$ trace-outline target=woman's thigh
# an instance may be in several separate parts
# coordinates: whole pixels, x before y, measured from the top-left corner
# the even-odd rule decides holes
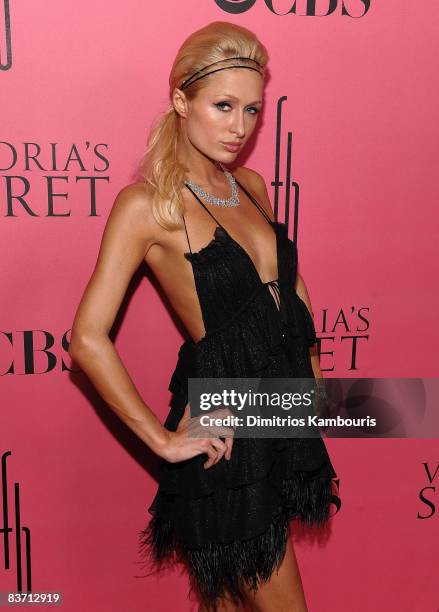
[[[305,599],[301,577],[293,545],[290,539],[288,539],[285,556],[278,570],[274,572],[268,581],[261,584],[256,592],[250,589],[247,593],[247,597],[252,609],[256,612],[308,612]]]
[[[199,612],[245,612],[249,609],[240,605],[235,604],[231,599],[224,598],[216,601],[216,610],[214,606],[210,607],[207,607],[203,605],[200,605]]]

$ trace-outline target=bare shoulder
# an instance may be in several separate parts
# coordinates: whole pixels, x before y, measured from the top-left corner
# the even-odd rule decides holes
[[[151,189],[145,183],[139,182],[135,182],[122,187],[116,196],[112,208],[111,214],[126,214],[134,217],[137,215],[141,220],[151,215]]]
[[[108,226],[123,228],[133,237],[136,237],[142,241],[146,247],[151,246],[155,241],[160,232],[160,227],[157,223],[152,213],[152,188],[148,185],[142,182],[135,182],[122,187],[116,196],[109,215],[108,222]]]
[[[142,184],[134,183],[121,188],[115,198],[105,225],[95,266],[80,303],[72,329],[72,343],[74,343],[73,337],[84,338],[90,335],[108,333],[111,328],[132,276],[143,260],[148,249],[155,239],[154,226],[151,221],[151,199]]]
[[[272,221],[274,219],[270,198],[266,186],[265,180],[261,174],[247,167],[241,166],[235,169],[234,173],[237,179],[245,186],[247,190],[251,192],[267,213]]]

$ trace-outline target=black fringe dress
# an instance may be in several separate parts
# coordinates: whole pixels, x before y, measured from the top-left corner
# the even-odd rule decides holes
[[[321,525],[328,520],[335,473],[322,438],[311,438],[235,438],[230,461],[223,459],[208,469],[204,469],[205,454],[177,463],[162,462],[158,491],[149,510],[153,517],[139,535],[139,554],[150,567],[160,569],[179,561],[186,564],[193,587],[205,602],[214,602],[215,598],[226,595],[241,601],[243,585],[256,588],[260,582],[267,580],[284,558],[290,519],[297,518],[309,525]],[[175,431],[187,405],[189,377],[310,377],[314,377],[308,348],[317,341],[311,313],[294,289],[298,261],[296,244],[288,238],[286,224],[271,220],[252,195],[237,181],[239,186],[265,217],[277,235],[278,279],[263,283],[249,254],[237,243],[190,188],[193,194],[217,224],[212,241],[198,252],[192,252],[188,236],[189,252],[184,254],[192,265],[206,333],[200,341],[186,340],[180,348],[177,363],[169,385],[172,394],[171,409],[165,422],[167,430]]]

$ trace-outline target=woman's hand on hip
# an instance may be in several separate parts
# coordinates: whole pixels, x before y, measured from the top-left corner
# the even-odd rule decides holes
[[[233,428],[222,426],[207,426],[201,425],[199,417],[190,417],[190,408],[188,403],[185,408],[184,414],[178,425],[176,432],[167,431],[168,437],[168,441],[160,455],[169,462],[173,463],[192,458],[201,454],[207,454],[208,458],[203,467],[207,469],[219,462],[222,457],[230,461],[233,444]],[[227,408],[215,410],[215,418],[222,418],[231,414]]]

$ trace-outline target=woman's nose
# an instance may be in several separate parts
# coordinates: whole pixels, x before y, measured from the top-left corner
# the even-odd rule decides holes
[[[241,138],[244,137],[245,133],[245,125],[244,114],[239,112],[238,112],[234,115],[232,125],[232,130],[236,135],[237,136]]]

